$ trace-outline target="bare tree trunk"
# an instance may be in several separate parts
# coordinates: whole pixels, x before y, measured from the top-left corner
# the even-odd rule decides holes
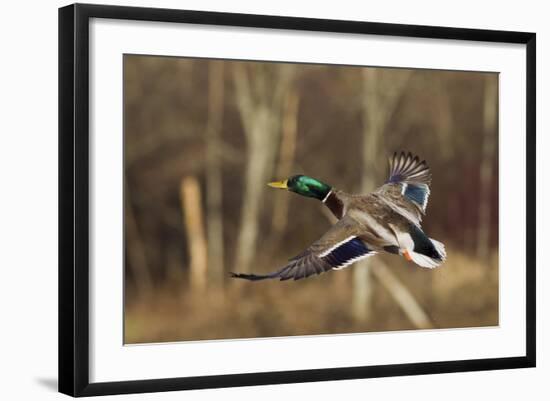
[[[428,329],[434,327],[428,316],[405,285],[398,279],[384,263],[377,261],[377,263],[372,265],[372,273],[377,279],[386,289],[405,314],[412,324],[419,329]]]
[[[379,171],[382,161],[379,157],[384,133],[387,125],[397,105],[399,99],[410,76],[408,72],[403,71],[401,78],[390,83],[384,82],[384,73],[381,69],[373,68],[364,68],[362,72],[363,76],[363,106],[362,110],[364,126],[362,144],[362,169],[361,193],[367,193],[375,189],[381,175]],[[353,272],[353,285],[352,314],[357,322],[367,322],[372,314],[372,303],[373,285],[371,271],[371,259],[365,259],[357,264]]]
[[[208,273],[210,281],[215,285],[221,286],[223,282],[224,266],[224,249],[222,203],[223,191],[221,165],[221,127],[223,119],[224,97],[224,73],[223,62],[217,61],[209,61],[209,68],[208,122],[206,129],[206,187],[207,221]]]
[[[258,224],[260,208],[265,190],[265,185],[271,173],[274,163],[279,135],[280,122],[282,103],[290,82],[290,72],[292,67],[283,65],[269,66],[259,64],[251,66],[254,73],[250,74],[246,66],[242,64],[235,64],[233,71],[237,102],[247,141],[247,158],[244,195],[241,213],[240,229],[237,241],[237,245],[234,268],[244,272],[248,272],[256,251],[256,241],[258,233]]]
[[[200,187],[197,179],[193,176],[187,176],[181,181],[180,194],[184,219],[183,223],[187,233],[188,244],[190,256],[190,284],[193,291],[201,291],[206,288],[207,280],[207,248],[203,224]]]
[[[497,113],[498,77],[494,74],[489,74],[485,77],[484,88],[483,122],[482,145],[482,156],[480,170],[479,217],[477,239],[477,254],[480,259],[485,260],[489,257],[490,239],[490,218],[491,186],[493,175],[494,162]]]
[[[282,136],[279,154],[279,162],[276,171],[276,179],[284,179],[290,176],[294,161],[296,144],[299,99],[298,94],[294,91],[289,91],[285,99],[284,111],[283,113]],[[274,193],[274,206],[272,218],[272,224],[274,240],[273,242],[277,242],[287,226],[288,218],[288,207],[290,197],[285,193]]]
[[[377,157],[379,153],[380,139],[382,134],[380,124],[380,115],[378,99],[378,69],[367,68],[363,70],[363,80],[365,93],[363,104],[363,116],[364,126],[362,144],[362,170],[361,193],[366,193],[373,190],[376,177],[376,172],[372,170],[372,166],[376,165]],[[365,322],[369,320],[372,309],[371,303],[372,299],[373,287],[371,271],[371,260],[367,259],[358,263],[353,270],[353,286],[352,313],[356,321]]]
[[[145,253],[145,244],[142,238],[136,219],[134,209],[130,201],[128,186],[126,186],[125,201],[125,224],[128,264],[132,271],[136,285],[137,298],[145,297],[150,294],[153,286],[153,282]]]

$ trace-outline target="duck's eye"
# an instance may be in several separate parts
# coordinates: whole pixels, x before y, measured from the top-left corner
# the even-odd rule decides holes
[[[288,179],[287,184],[288,182],[288,186],[294,186],[299,183],[300,176],[292,176],[292,177]]]

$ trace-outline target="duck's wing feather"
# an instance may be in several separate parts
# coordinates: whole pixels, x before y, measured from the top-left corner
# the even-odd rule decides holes
[[[360,229],[356,222],[348,216],[345,216],[339,221],[318,240],[303,252],[290,260],[286,266],[279,270],[265,275],[257,274],[249,274],[231,273],[232,277],[253,280],[275,279],[286,280],[292,279],[297,280],[332,270],[342,269],[361,259],[374,255],[376,252],[371,249],[364,241],[359,238],[360,233]]]
[[[414,156],[409,152],[396,153],[389,160],[389,176],[386,183],[375,191],[381,198],[386,203],[394,210],[403,215],[418,225],[426,211],[428,200],[430,194],[431,174],[430,170],[425,160],[420,160],[418,156]]]

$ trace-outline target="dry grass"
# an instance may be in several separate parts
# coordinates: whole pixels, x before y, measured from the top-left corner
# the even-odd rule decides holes
[[[226,280],[225,292],[211,287],[202,293],[191,293],[183,280],[174,280],[172,284],[156,289],[152,295],[137,299],[129,288],[125,312],[125,342],[130,343],[285,336],[415,329],[384,288],[379,283],[375,283],[372,316],[366,323],[355,322],[350,313],[352,271],[348,269],[297,282],[268,281],[251,283]],[[496,251],[489,262],[484,264],[450,249],[448,260],[444,266],[436,270],[422,269],[392,256],[383,257],[391,270],[404,282],[427,313],[436,328],[480,327],[498,325],[498,257]]]

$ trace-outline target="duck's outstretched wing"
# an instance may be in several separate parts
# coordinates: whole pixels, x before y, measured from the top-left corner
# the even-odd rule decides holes
[[[302,253],[290,260],[288,264],[280,270],[267,274],[257,274],[231,273],[231,277],[257,281],[255,280],[274,279],[287,280],[292,279],[297,280],[332,270],[342,269],[359,260],[375,254],[364,241],[359,238],[360,230],[355,221],[348,216],[345,216],[339,221],[317,241]]]
[[[394,210],[407,218],[418,225],[426,211],[430,191],[431,175],[430,170],[425,160],[420,160],[418,156],[414,156],[409,152],[396,152],[389,160],[389,177],[385,184],[375,191],[385,203]]]

